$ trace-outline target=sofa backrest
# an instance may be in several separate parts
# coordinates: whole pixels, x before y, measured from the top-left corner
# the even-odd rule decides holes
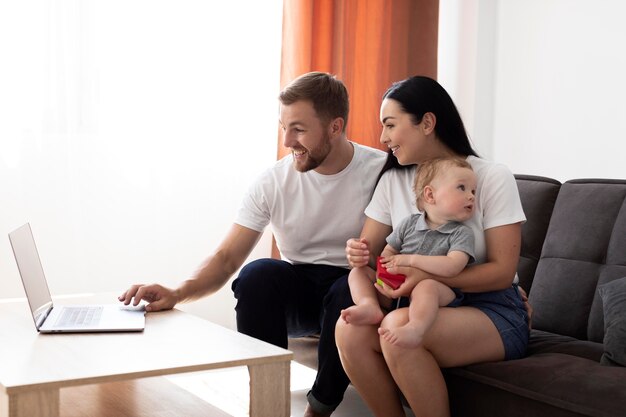
[[[581,179],[566,182],[560,187],[530,291],[529,300],[533,308],[533,328],[586,340],[602,342],[604,333],[604,325],[601,300],[597,290],[598,286],[616,279],[626,276],[626,180]]]
[[[519,284],[526,292],[530,292],[534,275],[538,264],[547,230],[561,184],[558,180],[544,177],[527,175],[515,175],[518,188],[524,212],[527,220],[522,226],[522,244],[517,272],[519,279]]]

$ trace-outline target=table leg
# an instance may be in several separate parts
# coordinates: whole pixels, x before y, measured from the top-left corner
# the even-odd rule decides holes
[[[46,390],[29,391],[8,395],[4,391],[0,396],[0,417],[59,417],[59,389],[50,389]]]
[[[267,364],[248,366],[250,377],[250,406],[249,411],[250,417],[263,417],[267,416],[286,417],[290,416],[291,407],[290,400],[290,361],[286,361]]]

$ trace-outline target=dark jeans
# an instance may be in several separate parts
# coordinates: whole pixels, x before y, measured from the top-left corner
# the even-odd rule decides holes
[[[247,264],[231,286],[237,301],[236,307],[237,331],[287,349],[288,337],[299,337],[320,333],[318,352],[318,373],[310,394],[319,402],[333,409],[341,402],[349,381],[341,365],[335,342],[335,325],[342,309],[353,304],[350,294],[347,278],[349,270],[338,267],[308,264],[294,265],[284,261],[272,259],[260,259]]]

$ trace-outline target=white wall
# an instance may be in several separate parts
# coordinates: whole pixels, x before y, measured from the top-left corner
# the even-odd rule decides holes
[[[492,117],[494,96],[495,46],[497,0],[440,0],[439,42],[438,57],[438,80],[451,95],[461,114],[473,145],[480,155],[491,160],[493,156],[493,121]]]
[[[549,176],[562,181],[582,177],[626,178],[626,169],[623,162],[626,151],[626,126],[623,122],[626,92],[626,56],[623,52],[626,35],[626,2],[614,0],[441,0],[441,31],[450,31],[455,18],[465,23],[456,26],[461,32],[453,43],[440,36],[440,79],[457,102],[479,151],[487,157],[507,164],[513,172]],[[469,57],[462,54],[468,51],[477,50]]]
[[[217,244],[231,223],[241,198],[253,178],[276,159],[282,2],[207,2],[203,0],[148,0],[74,1],[27,0],[0,3],[0,153],[0,231],[5,237],[0,240],[0,298],[24,296],[6,233],[29,220],[34,232],[52,294],[113,291],[118,293],[134,282],[158,282],[173,286],[190,275]],[[217,295],[188,307],[197,313],[228,326],[234,326],[232,293],[228,285]],[[270,256],[270,239],[266,235],[251,258]]]
[[[243,193],[256,174],[275,159],[281,16],[281,2],[246,1],[243,15],[241,2],[221,4],[199,0],[160,1],[65,1],[26,0],[0,3],[0,170],[0,234],[31,221],[53,294],[122,290],[132,282],[160,282],[172,286],[190,275],[227,229]],[[626,93],[626,55],[622,53],[626,30],[626,3],[616,0],[441,0],[439,79],[457,102],[478,151],[485,156],[505,163],[515,172],[550,176],[562,180],[584,177],[626,177],[624,165],[626,126],[622,123]],[[232,327],[234,301],[228,286],[217,295],[185,307],[205,317]],[[0,239],[0,298],[24,296],[7,238]],[[266,235],[251,258],[270,255],[270,239]],[[236,15],[235,23],[223,16]]]

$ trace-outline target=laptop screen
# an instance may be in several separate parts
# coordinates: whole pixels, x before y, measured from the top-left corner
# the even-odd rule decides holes
[[[36,246],[29,222],[9,234],[9,238],[22,280],[25,291],[36,326],[39,328],[49,311],[52,305],[52,300]]]

